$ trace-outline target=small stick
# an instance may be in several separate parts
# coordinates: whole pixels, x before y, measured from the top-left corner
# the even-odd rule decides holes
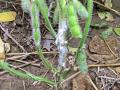
[[[24,54],[28,55],[33,54],[37,54],[37,52],[31,52],[29,53],[7,53],[6,55],[12,56],[13,55],[24,55]],[[44,54],[58,54],[60,52],[54,51],[51,51],[47,52],[41,52]]]
[[[20,5],[20,3],[15,2],[11,2],[3,0],[0,0],[0,2],[4,3],[8,2],[6,3],[13,4]],[[19,0],[19,2],[20,2],[20,1]]]
[[[116,63],[118,64],[104,64],[92,65],[88,65],[89,69],[90,68],[103,67],[116,67],[120,66],[120,63]],[[75,77],[79,74],[81,73],[79,72],[76,73],[72,75],[68,78],[62,81],[61,84],[61,85],[65,82],[70,80]]]
[[[8,60],[13,60],[21,58],[24,59],[29,55],[21,55],[17,56],[13,56],[5,59]]]
[[[93,2],[109,10],[120,16],[120,12],[117,11],[111,8],[107,7],[104,5],[94,0]]]
[[[88,65],[89,68],[93,68],[100,67],[119,67],[120,65],[120,63],[116,63],[118,64],[104,64],[92,65]]]
[[[114,52],[113,51],[108,44],[105,39],[103,39],[108,48],[113,55],[117,58],[118,58]]]
[[[19,60],[12,60],[13,59],[9,60],[12,61],[17,62],[25,64],[29,64],[30,62]],[[31,63],[30,65],[37,67],[40,67],[40,65],[38,64]]]
[[[76,73],[72,75],[66,79],[62,81],[60,85],[62,85],[66,82],[72,79],[81,73],[79,72]]]
[[[2,26],[1,24],[0,26],[1,30],[12,40],[15,44],[19,46],[19,48],[20,48],[24,51],[22,52],[27,52],[24,48],[24,47],[19,44],[11,35],[7,32],[6,31]]]
[[[95,85],[90,76],[88,76],[88,78],[90,82],[94,88],[96,90],[98,90],[97,86]]]

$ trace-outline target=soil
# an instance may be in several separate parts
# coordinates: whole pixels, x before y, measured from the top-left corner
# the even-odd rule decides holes
[[[32,37],[32,32],[30,19],[29,15],[23,12],[20,6],[20,4],[19,0],[17,0],[12,3],[8,3],[8,1],[6,2],[3,0],[4,1],[0,1],[0,11],[3,10],[11,10],[16,11],[17,15],[16,20],[8,23],[0,23],[6,31],[4,32],[1,28],[0,31],[0,36],[4,42],[5,42],[9,43],[11,48],[9,53],[6,53],[6,61],[12,65],[14,66],[14,68],[25,70],[31,72],[32,74],[39,75],[37,76],[42,75],[47,77],[53,79],[53,75],[46,69],[44,67],[41,62],[41,61],[38,56],[34,53],[30,52],[35,52],[35,46]],[[96,35],[101,32],[105,30],[103,29],[96,30],[92,27],[88,37],[87,46],[87,51],[91,51],[88,55],[88,64],[96,65],[97,64],[116,64],[120,62],[119,59],[116,60],[118,61],[114,61],[115,59],[104,42],[97,36],[97,38],[96,39]],[[98,67],[94,68],[89,68],[89,75],[91,79],[98,89],[99,90],[120,90],[120,67]],[[30,80],[23,79],[9,75],[9,74],[2,70],[0,70],[0,90],[54,90],[50,88],[52,87],[46,85],[39,82],[35,82]],[[42,40],[41,44],[43,48],[43,51],[46,52],[45,57],[49,59],[50,62],[57,66],[58,53],[48,53],[51,52],[57,52],[57,48],[56,48],[54,40],[48,32],[45,26],[44,21],[45,20],[41,19],[41,26]],[[69,85],[67,82],[67,89],[65,88],[61,89],[63,90],[95,90],[92,85],[89,79],[84,79],[89,77],[79,74],[78,75],[70,80]],[[119,45],[117,47],[116,43],[119,44],[120,39],[120,37],[116,35],[113,33],[111,37],[107,40],[108,46],[109,44],[111,48],[114,53],[117,54],[117,58],[119,58],[120,58],[119,53],[120,55],[119,46]],[[120,27],[120,17],[116,15],[113,12],[114,19],[116,19],[112,22],[108,22],[108,24],[114,28],[115,27]],[[95,10],[93,17],[92,23],[100,19],[97,15]],[[8,36],[8,34],[18,42],[18,43],[24,48],[22,49]],[[72,43],[74,48],[77,44],[78,46],[78,41],[74,41],[72,38],[71,45]],[[84,26],[83,24],[86,22],[82,21],[81,25]],[[96,44],[100,46],[96,47],[98,46],[95,47]],[[24,53],[31,53],[27,55]],[[27,63],[32,63],[33,64],[29,64]],[[73,75],[76,73],[75,71]],[[112,57],[112,60],[108,60],[111,59]]]

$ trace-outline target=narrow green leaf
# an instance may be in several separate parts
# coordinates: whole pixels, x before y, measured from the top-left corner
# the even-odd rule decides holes
[[[120,36],[120,28],[114,28],[114,32],[119,36]]]
[[[113,27],[109,27],[108,29],[102,32],[100,36],[105,39],[107,38],[113,33],[112,28]]]

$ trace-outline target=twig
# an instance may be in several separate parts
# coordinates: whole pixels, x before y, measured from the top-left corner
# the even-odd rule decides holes
[[[1,24],[0,26],[1,30],[12,40],[15,44],[19,46],[19,48],[20,48],[24,51],[22,52],[27,52],[24,48],[24,47],[19,44],[11,35],[7,32],[6,31],[2,26]]]
[[[118,64],[104,64],[92,65],[88,65],[89,69],[90,68],[103,67],[116,67],[120,66],[120,63],[116,63]],[[66,82],[77,76],[77,75],[81,73],[79,72],[78,72],[74,74],[69,77],[61,82],[61,86],[64,82]]]
[[[6,55],[12,56],[13,55],[22,55],[27,54],[25,55],[37,54],[37,52],[32,52],[28,53],[7,53]],[[50,51],[48,52],[41,52],[44,54],[56,54],[60,52],[55,51]]]
[[[114,68],[108,67],[109,70],[113,72],[116,76],[120,76],[112,69]]]
[[[9,60],[12,61],[17,62],[25,64],[29,64],[30,62],[19,60]],[[30,65],[37,67],[40,67],[40,65],[38,64],[31,63]]]
[[[62,85],[66,82],[69,81],[81,73],[79,72],[78,72],[74,74],[69,77],[61,82],[60,85]]]
[[[6,3],[6,2],[10,4],[20,5],[20,3],[11,2],[3,0],[0,0],[0,2]],[[20,1],[19,0],[19,2],[20,2]]]
[[[103,39],[108,48],[113,55],[117,58],[119,57],[117,56],[116,55],[113,51],[108,44],[105,39]]]
[[[95,90],[99,90],[98,89],[90,77],[89,75],[88,78],[90,82],[93,86]]]
[[[118,64],[104,64],[92,65],[88,65],[89,68],[93,68],[100,67],[119,67],[120,65],[120,63],[116,63]]]
[[[99,76],[99,78],[107,79],[114,80],[118,80],[116,81],[120,80],[120,78],[116,78],[104,76]]]
[[[24,59],[29,55],[21,55],[17,56],[13,56],[5,59],[8,60],[15,60],[20,58]]]
[[[94,0],[93,2],[109,10],[120,16],[120,12],[117,11],[111,8],[107,7],[104,5]]]
[[[24,90],[26,90],[25,83],[24,79],[23,81],[23,86]]]

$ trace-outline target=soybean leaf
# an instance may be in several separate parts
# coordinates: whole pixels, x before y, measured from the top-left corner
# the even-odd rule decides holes
[[[120,28],[114,28],[114,32],[119,36],[120,36]]]
[[[100,36],[102,36],[100,37],[106,39],[107,38],[111,35],[113,31],[112,32],[112,27],[109,27],[107,30],[102,32]]]

